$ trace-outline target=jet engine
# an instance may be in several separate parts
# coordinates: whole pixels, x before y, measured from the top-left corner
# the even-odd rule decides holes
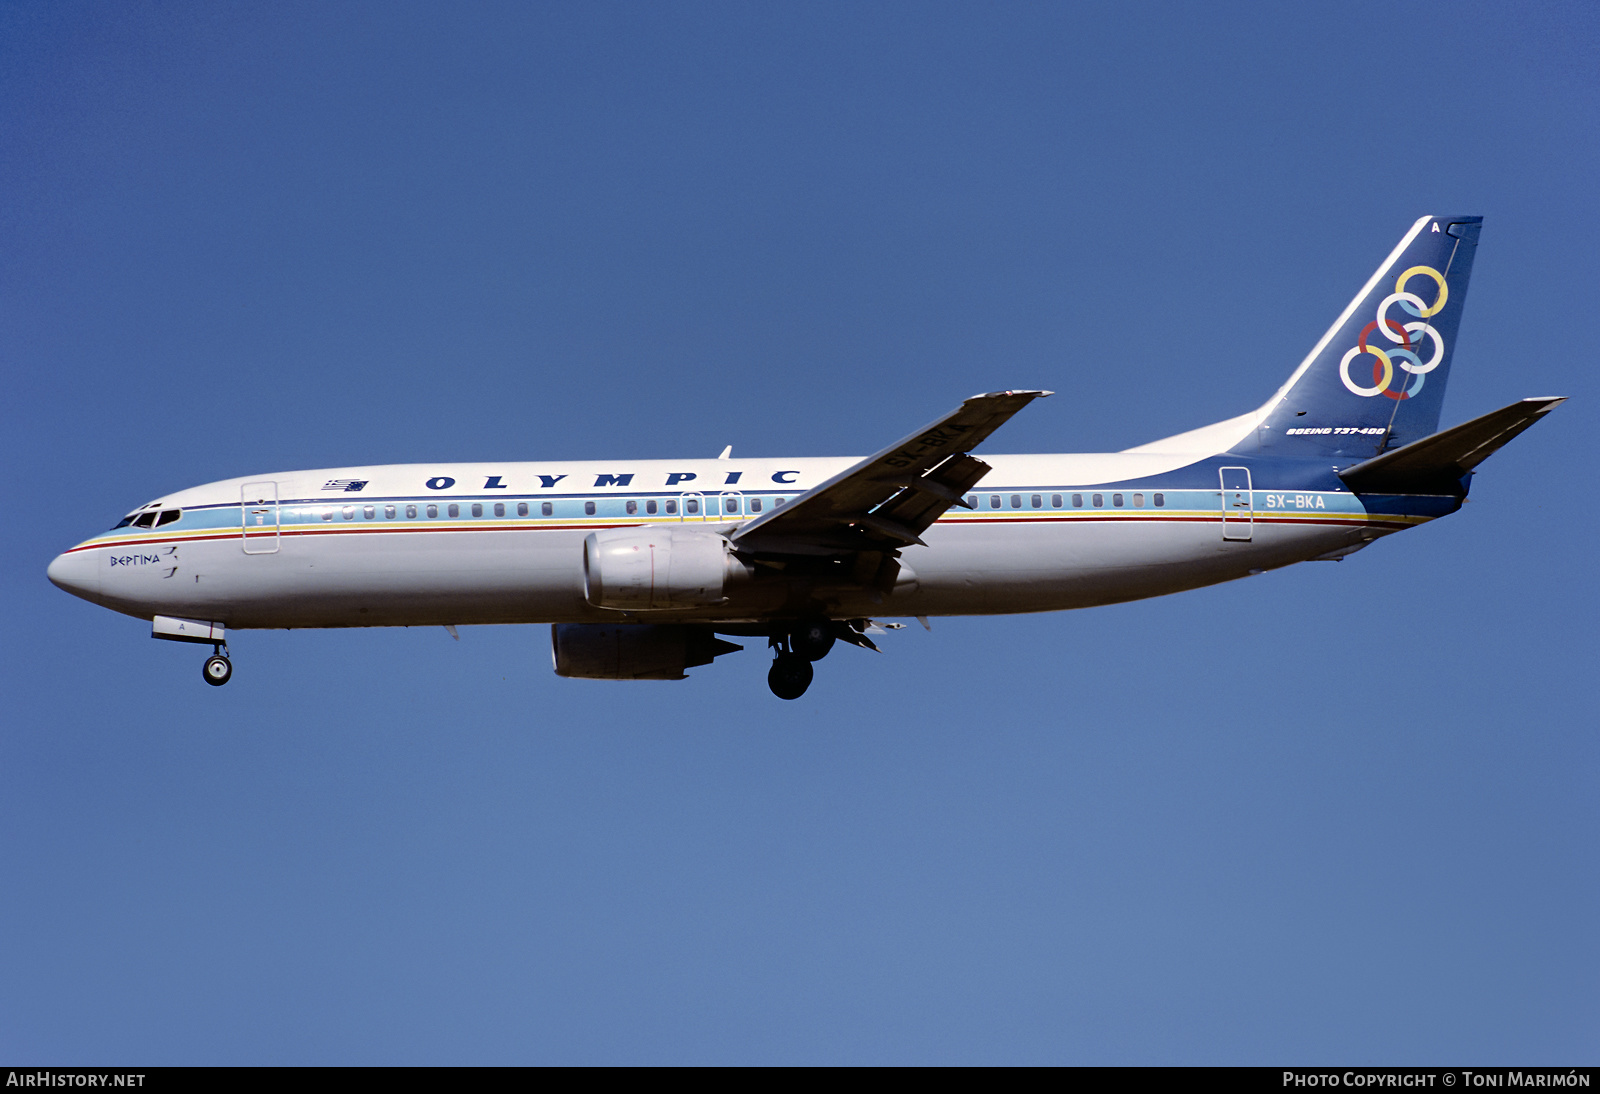
[[[709,606],[725,601],[725,588],[730,579],[745,576],[746,570],[731,553],[728,541],[714,532],[676,527],[630,527],[595,532],[586,537],[584,560],[585,597],[595,607],[639,610]]]
[[[739,645],[718,639],[708,627],[686,625],[606,624],[557,624],[552,626],[552,653],[556,674],[565,677],[596,679],[685,679],[685,668],[710,664],[716,656],[744,649]]]

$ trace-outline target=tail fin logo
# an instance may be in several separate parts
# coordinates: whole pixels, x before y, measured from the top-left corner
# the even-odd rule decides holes
[[[1357,345],[1344,353],[1339,370],[1340,380],[1350,392],[1361,397],[1383,396],[1397,401],[1411,398],[1422,390],[1426,377],[1444,358],[1443,337],[1426,320],[1442,311],[1448,299],[1448,288],[1443,274],[1431,267],[1419,265],[1409,268],[1399,276],[1393,293],[1383,298],[1377,309],[1377,317],[1361,329]],[[1357,357],[1373,356],[1372,386],[1360,386],[1351,379],[1350,367]],[[1427,277],[1437,285],[1436,299],[1431,306],[1405,287],[1415,277]],[[1416,321],[1403,323],[1388,317],[1388,311],[1396,304]],[[1408,388],[1403,374],[1401,390],[1392,390],[1397,362],[1401,371],[1414,377]],[[1369,343],[1369,337],[1376,330],[1392,345],[1385,349]],[[1427,340],[1432,342],[1432,355],[1425,363],[1417,352]]]

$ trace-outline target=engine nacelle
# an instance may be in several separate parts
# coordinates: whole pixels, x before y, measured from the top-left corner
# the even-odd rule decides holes
[[[617,680],[628,679],[685,679],[685,668],[709,664],[718,655],[740,650],[744,647],[717,638],[708,627],[687,625],[607,624],[557,624],[552,626],[552,653],[556,674],[565,677]]]
[[[596,607],[638,610],[707,606],[723,602],[729,577],[745,571],[730,553],[728,541],[714,532],[676,527],[630,527],[593,532],[585,539],[584,578],[586,600]]]

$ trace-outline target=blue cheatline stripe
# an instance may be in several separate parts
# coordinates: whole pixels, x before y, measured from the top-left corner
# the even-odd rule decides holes
[[[626,518],[586,523],[555,518],[533,519],[521,524],[472,524],[446,523],[447,517],[436,523],[386,523],[375,517],[373,521],[279,526],[278,536],[434,533],[567,531],[688,524],[715,524],[728,522],[671,519],[635,520]],[[1092,510],[1088,512],[1056,512],[1010,516],[946,518],[938,523],[977,525],[1041,523],[1101,523],[1124,522],[1167,523],[1221,523],[1221,512],[1191,510],[1166,512],[1136,511],[1118,513]],[[1251,523],[1301,526],[1406,528],[1431,518],[1427,515],[1347,513],[1267,516],[1255,510]],[[69,549],[65,554],[104,547],[127,547],[243,539],[243,528],[232,526],[201,534],[139,538],[96,539]],[[263,530],[255,534],[262,539],[271,538],[273,533]]]

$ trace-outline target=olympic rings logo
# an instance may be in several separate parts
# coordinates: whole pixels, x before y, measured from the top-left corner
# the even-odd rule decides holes
[[[1344,386],[1355,395],[1366,397],[1381,395],[1397,401],[1412,398],[1422,390],[1426,375],[1438,366],[1444,355],[1442,336],[1426,320],[1442,311],[1449,296],[1445,277],[1432,267],[1418,265],[1410,268],[1399,276],[1394,292],[1384,298],[1378,306],[1376,318],[1361,330],[1357,345],[1346,352],[1341,362],[1339,373]],[[1430,307],[1417,295],[1406,291],[1406,284],[1417,275],[1431,279],[1437,286],[1437,298]],[[1360,386],[1351,379],[1351,364],[1362,355],[1373,357],[1372,386]],[[1388,317],[1389,310],[1396,304],[1416,321],[1403,322]],[[1396,375],[1396,367],[1413,377],[1408,387],[1402,374],[1402,390],[1390,390]],[[1431,340],[1432,354],[1425,363],[1417,352]],[[1391,345],[1384,348],[1368,339],[1376,331]]]

